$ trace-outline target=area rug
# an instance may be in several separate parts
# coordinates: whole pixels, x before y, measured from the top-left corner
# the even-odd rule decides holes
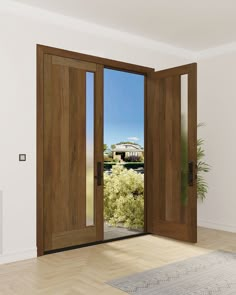
[[[236,295],[236,253],[220,251],[217,251],[199,256],[164,266],[132,275],[107,282],[108,284],[129,294],[156,295]]]

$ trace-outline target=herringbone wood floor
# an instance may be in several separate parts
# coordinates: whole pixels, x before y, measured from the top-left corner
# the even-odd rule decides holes
[[[0,295],[32,295],[36,294],[53,295],[71,295],[75,294],[98,295],[102,294],[107,295],[119,295],[124,293],[105,284],[106,281],[127,275],[157,267],[170,263],[198,255],[203,254],[216,249],[222,249],[236,252],[236,234],[213,230],[199,228],[198,233],[199,242],[195,245],[179,242],[164,238],[149,235],[131,239],[63,252],[25,261],[0,266]]]

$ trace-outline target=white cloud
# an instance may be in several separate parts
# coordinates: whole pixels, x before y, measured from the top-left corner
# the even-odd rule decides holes
[[[139,141],[139,138],[137,137],[128,137],[127,139],[131,141]]]

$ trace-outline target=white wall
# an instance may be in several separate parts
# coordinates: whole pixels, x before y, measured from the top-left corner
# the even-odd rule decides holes
[[[2,238],[3,221],[3,213],[2,208],[3,210],[2,199],[2,191],[0,191],[0,256],[2,253],[2,241],[3,243]]]
[[[37,43],[95,55],[157,68],[158,69],[179,65],[187,62],[184,57],[177,57],[172,54],[172,48],[166,47],[160,44],[130,35],[117,32],[39,10],[25,7],[23,5],[13,4],[9,1],[2,1],[0,9],[0,77],[1,85],[0,108],[0,133],[1,137],[0,170],[0,191],[2,191],[3,214],[2,219],[2,236],[0,228],[0,246],[2,243],[2,253],[0,253],[0,263],[13,261],[36,256],[36,47]],[[18,153],[27,153],[27,162],[18,162]],[[183,50],[182,56],[188,55]],[[170,54],[163,53],[164,50]],[[180,56],[180,51],[176,50]]]
[[[205,139],[206,155],[206,159],[212,167],[211,171],[206,177],[209,184],[209,192],[206,200],[203,204],[199,203],[198,210],[198,220],[200,225],[207,227],[236,232],[236,169],[235,171],[236,163],[236,48],[233,52],[223,53],[223,47],[217,56],[205,58],[199,61],[198,66],[198,122],[206,122],[206,127],[199,128],[199,136]]]

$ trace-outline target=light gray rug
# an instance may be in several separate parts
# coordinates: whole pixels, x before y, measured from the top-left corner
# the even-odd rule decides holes
[[[114,280],[106,283],[129,294],[156,295],[236,295],[236,253],[233,253],[221,251],[218,251],[192,258],[140,273]]]

